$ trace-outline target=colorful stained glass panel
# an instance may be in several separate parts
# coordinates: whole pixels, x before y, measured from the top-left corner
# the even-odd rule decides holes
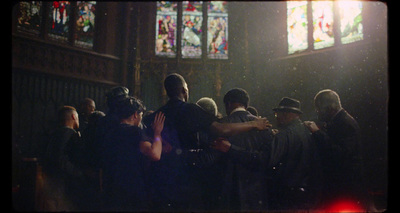
[[[183,10],[184,14],[185,12],[194,13],[198,13],[202,14],[202,8],[203,4],[202,1],[184,1],[182,2]]]
[[[202,1],[183,1],[182,4],[183,8],[182,17],[182,58],[201,58],[202,52],[202,24],[203,20],[202,9]]]
[[[42,15],[41,17],[42,2],[38,1],[22,1],[24,2],[19,2],[19,9],[17,17],[17,30],[21,32],[25,32],[32,33],[39,36],[41,24]]]
[[[341,27],[340,32],[341,30],[341,41],[344,45],[345,44],[361,40],[363,39],[363,35],[362,14],[362,2],[358,1],[340,1],[338,2],[339,6],[340,20]]]
[[[166,1],[158,1],[157,3],[156,30],[156,34],[155,32],[156,38],[155,51],[157,56],[176,57],[176,49],[177,27],[177,3]]]
[[[226,1],[212,1],[208,2],[208,13],[214,13],[227,14],[228,12],[228,7],[227,9],[228,2]]]
[[[314,49],[319,49],[328,47],[333,46],[334,42],[333,25],[333,1],[312,1],[313,21],[313,33],[314,45]]]
[[[215,59],[228,59],[228,10],[226,1],[211,1],[208,5],[208,20],[207,24],[208,28],[207,43],[207,48],[208,58]]]
[[[287,21],[288,43],[288,53],[290,54],[304,50],[308,48],[308,41],[307,37],[308,33],[307,20],[307,1],[287,1]]]
[[[50,22],[49,27],[49,38],[61,41],[67,41],[68,39],[70,12],[70,2],[68,1],[53,1],[53,2],[50,8],[49,17]]]
[[[94,30],[95,25],[96,3],[95,1],[77,1],[77,8],[76,12],[77,16],[76,27],[76,32],[74,37],[75,39],[75,46],[77,46],[87,48],[92,48],[93,46]]]
[[[177,4],[176,2],[166,1],[157,1],[157,12],[177,12]]]

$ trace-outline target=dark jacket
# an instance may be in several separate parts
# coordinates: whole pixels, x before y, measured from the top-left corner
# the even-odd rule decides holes
[[[50,183],[50,190],[55,196],[51,198],[57,200],[57,208],[62,208],[58,210],[69,211],[75,211],[87,209],[91,198],[87,194],[91,192],[87,188],[89,183],[82,167],[83,151],[83,143],[79,133],[73,129],[66,127],[59,127],[53,134],[47,146],[43,167],[47,178],[47,183]]]
[[[144,166],[145,157],[140,151],[140,141],[149,141],[142,130],[138,127],[125,124],[119,124],[107,132],[104,137],[105,147],[107,151],[103,157],[104,163],[104,171],[103,176],[107,210],[116,211],[138,211],[148,210],[147,201],[148,190],[144,184],[145,182],[144,177],[145,173]]]
[[[56,176],[60,178],[77,178],[83,176],[83,172],[81,167],[81,161],[83,153],[83,144],[80,136],[78,132],[73,129],[66,127],[59,128],[53,133],[46,150],[44,166],[47,174]]]
[[[279,130],[279,133],[275,135],[272,145],[271,152],[271,156],[268,167],[272,179],[269,189],[271,209],[308,209],[313,207],[316,202],[316,197],[319,187],[319,161],[315,144],[308,129],[304,126],[300,119],[296,119],[285,127]]]
[[[225,174],[221,199],[222,204],[221,209],[237,211],[243,210],[258,211],[266,209],[266,203],[264,191],[265,185],[265,163],[267,162],[269,154],[269,146],[272,140],[272,134],[270,130],[261,131],[253,130],[230,137],[229,138],[231,145],[232,143],[230,150],[223,157],[225,161],[220,163],[225,163]],[[222,122],[227,123],[239,123],[251,121],[255,119],[255,116],[246,111],[237,111],[222,119]]]
[[[324,181],[324,192],[329,192],[328,194],[332,197],[345,195],[348,196],[359,196],[362,190],[363,180],[362,176],[363,168],[361,150],[361,146],[359,138],[360,134],[360,129],[356,120],[346,111],[343,108],[326,126],[326,130],[320,130],[314,133],[313,135],[317,141],[318,148],[321,156],[321,161],[323,169]]]
[[[197,155],[197,150],[201,148],[198,138],[198,131],[208,132],[212,123],[217,119],[195,104],[184,102],[178,99],[172,98],[165,105],[152,114],[144,118],[143,122],[146,126],[150,127],[156,114],[161,110],[165,115],[164,129],[161,134],[163,142],[168,142],[172,147],[172,151],[167,153],[163,152],[159,161],[151,163],[150,183],[153,189],[152,198],[154,202],[155,211],[177,211],[198,210],[202,210],[201,189],[199,183],[198,168],[192,165],[193,155]],[[152,128],[147,128],[148,135],[153,135]]]

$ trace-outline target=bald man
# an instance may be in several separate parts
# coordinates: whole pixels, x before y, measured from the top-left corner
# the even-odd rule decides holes
[[[365,205],[365,198],[366,194],[364,190],[362,171],[363,173],[363,161],[361,153],[360,128],[356,120],[345,110],[342,107],[339,95],[334,90],[326,89],[317,93],[314,98],[315,109],[318,115],[318,120],[327,124],[323,127],[317,126],[315,122],[309,121],[303,122],[312,133],[315,139],[321,159],[321,163],[323,172],[324,183],[323,190],[324,204],[329,205],[337,199],[349,199],[357,203]]]

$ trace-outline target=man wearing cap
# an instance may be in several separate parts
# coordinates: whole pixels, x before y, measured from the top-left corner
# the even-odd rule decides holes
[[[319,171],[318,158],[315,145],[310,133],[299,118],[302,113],[300,109],[300,101],[287,97],[283,97],[279,103],[278,107],[274,108],[275,115],[279,132],[275,136],[271,146],[271,154],[268,166],[271,179],[270,186],[268,187],[269,205],[270,209],[283,210],[287,210],[310,209],[314,207],[319,184]]]

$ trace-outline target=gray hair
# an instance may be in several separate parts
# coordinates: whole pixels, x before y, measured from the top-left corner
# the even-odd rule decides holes
[[[196,103],[198,105],[204,110],[212,115],[217,116],[218,112],[217,106],[215,102],[212,98],[206,97],[202,97],[204,98],[200,98]]]

